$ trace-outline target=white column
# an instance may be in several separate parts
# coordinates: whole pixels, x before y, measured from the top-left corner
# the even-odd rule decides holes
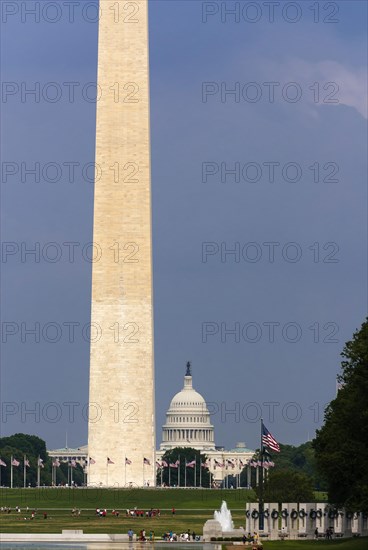
[[[270,516],[269,521],[271,537],[274,540],[278,538],[279,524],[279,519],[277,518],[273,518],[272,516],[272,512],[279,512],[279,504],[277,503],[270,503],[269,506],[269,510]]]

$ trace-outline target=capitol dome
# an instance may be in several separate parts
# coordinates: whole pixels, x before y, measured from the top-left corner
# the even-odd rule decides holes
[[[187,362],[187,368],[184,380],[184,388],[173,397],[166,415],[166,422],[163,427],[161,450],[167,450],[176,447],[192,447],[199,450],[209,450],[215,448],[214,435],[214,428],[210,421],[210,415],[204,397],[194,389],[192,384],[191,365]]]

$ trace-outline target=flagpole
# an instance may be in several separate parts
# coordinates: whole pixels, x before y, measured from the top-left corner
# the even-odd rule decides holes
[[[124,465],[125,463],[124,470],[124,486],[126,486],[126,456],[125,458]]]
[[[181,465],[180,460],[180,456],[179,454],[178,461],[179,459],[178,472],[178,487],[180,487],[180,473]]]
[[[107,457],[107,461],[106,466],[107,467],[106,474],[106,485],[108,488],[108,470],[109,462]]]
[[[263,432],[263,420],[261,417],[261,429],[260,446],[261,462],[261,466],[259,474],[259,531],[264,531],[264,504],[263,499],[264,501],[263,482],[263,463],[264,455],[263,440],[262,436]]]
[[[187,468],[186,457],[185,459],[185,487],[186,489],[187,474]]]
[[[11,490],[13,487],[13,455],[11,455]]]
[[[194,477],[194,486],[196,489],[196,474],[197,468],[196,455],[195,457],[195,462]]]
[[[169,487],[171,487],[171,468],[169,464]]]
[[[24,461],[23,459],[24,465],[24,473],[23,471],[24,475],[24,489],[26,486],[26,465],[25,461],[26,459],[26,455],[24,455]]]
[[[200,456],[200,477],[199,481],[200,485],[200,489],[202,486],[202,469],[201,454]]]

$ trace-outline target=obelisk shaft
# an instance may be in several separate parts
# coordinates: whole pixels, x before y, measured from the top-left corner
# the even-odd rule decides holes
[[[129,1],[102,0],[99,27],[98,70],[98,92],[96,130],[96,173],[94,207],[94,238],[96,259],[93,263],[92,282],[91,342],[88,452],[91,459],[89,468],[89,485],[105,485],[114,486],[154,484],[155,453],[152,280],[149,102],[148,27],[147,0]],[[132,462],[125,468],[125,457]]]

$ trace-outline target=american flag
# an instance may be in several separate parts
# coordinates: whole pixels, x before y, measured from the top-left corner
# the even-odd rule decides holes
[[[25,467],[30,467],[30,464],[28,459],[25,459],[24,462]]]
[[[57,458],[54,462],[53,460],[52,466],[55,467],[60,467],[60,462]]]
[[[95,464],[96,462],[91,456],[89,459],[89,464]]]
[[[129,465],[133,463],[131,462],[133,461],[129,460],[126,456],[125,460],[125,464]]]
[[[20,464],[20,463],[17,459],[13,458],[11,462],[11,465],[14,466],[18,467]]]
[[[161,466],[164,467],[168,467],[168,463],[164,460],[161,461]]]
[[[75,459],[72,459],[70,463],[70,465],[72,468],[76,468],[77,467],[77,463]]]
[[[226,464],[232,468],[236,467],[235,466],[235,464],[230,460],[228,460],[227,459]]]
[[[215,459],[214,461],[215,463],[215,467],[218,467],[223,468],[224,466],[224,464],[220,462]]]
[[[205,461],[205,462],[200,465],[204,468],[209,468],[210,466],[210,464],[208,460]]]
[[[194,468],[196,464],[196,460],[194,460],[190,462],[185,464],[186,467]]]
[[[157,468],[161,468],[162,466],[162,464],[158,461],[156,461],[156,466]]]
[[[39,457],[38,462],[38,466],[42,468],[44,468],[43,459]]]
[[[0,460],[0,466],[2,466],[6,467],[6,463],[1,459]]]
[[[171,463],[170,462],[169,467],[174,468],[178,468],[179,464],[179,463],[177,460],[175,463]]]
[[[243,468],[245,465],[241,459],[239,459],[239,466]]]
[[[114,463],[108,456],[107,459],[107,464],[114,464]]]
[[[262,421],[262,444],[272,450],[276,452],[280,452],[280,448],[279,444],[265,426]]]
[[[149,459],[148,459],[144,457],[143,462],[144,464],[149,465],[150,465],[150,463]]]

